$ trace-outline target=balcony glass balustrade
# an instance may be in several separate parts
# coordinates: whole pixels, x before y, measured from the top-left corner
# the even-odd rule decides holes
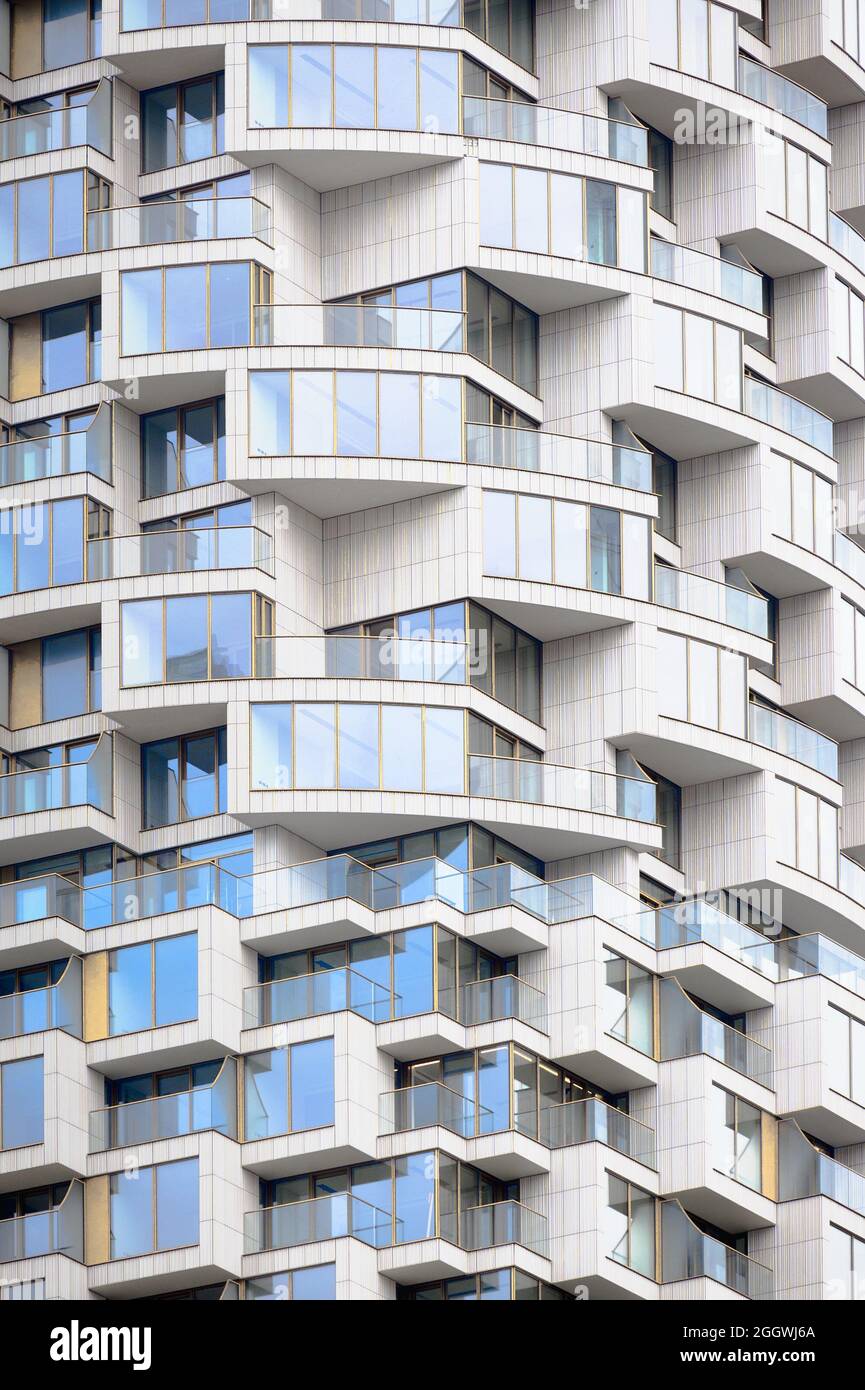
[[[52,1029],[60,1029],[80,1038],[82,1034],[82,963],[80,958],[71,956],[58,982],[47,987],[0,996],[0,1039],[16,1037]]]
[[[741,93],[805,126],[816,134],[828,138],[828,111],[827,104],[808,90],[786,77],[740,54],[738,63],[739,89]]]
[[[838,743],[790,716],[751,701],[749,705],[749,735],[752,742],[776,751],[810,767],[834,779],[838,777]]]
[[[159,244],[250,237],[272,246],[271,210],[255,196],[219,197],[208,196],[154,202],[99,210],[87,213],[87,246],[90,251],[104,251]]]
[[[239,22],[268,19],[271,15],[271,0],[121,0],[121,30],[125,32],[165,27],[194,26],[210,23]]]
[[[259,676],[275,677],[318,677],[388,679],[461,684],[469,683],[475,665],[474,648],[467,642],[400,637],[394,633],[371,637],[338,633],[309,636],[282,636],[257,638],[256,643],[256,671]]]
[[[349,1193],[336,1193],[325,1196],[246,1212],[244,1219],[244,1254],[253,1254],[268,1250],[307,1244],[329,1239],[351,1236],[375,1248],[383,1248],[393,1243],[393,1222],[391,1214]]]
[[[705,1054],[768,1087],[772,1084],[772,1052],[756,1040],[723,1023],[712,1015],[698,1008],[683,991],[674,978],[660,980],[660,1060],[664,1061]]]
[[[645,492],[652,492],[652,454],[646,450],[517,427],[466,422],[465,427],[465,459],[467,463],[517,469],[604,482]]]
[[[189,1090],[95,1110],[90,1113],[90,1152],[97,1152],[207,1131],[215,1131],[233,1139],[237,1139],[237,1063],[233,1057],[226,1057],[215,1081],[208,1086],[196,1087]]]
[[[865,586],[865,550],[848,536],[839,530],[834,532],[834,561],[836,566],[858,583]]]
[[[819,411],[768,383],[745,376],[745,410],[748,415],[786,433],[832,457],[834,448],[834,430],[833,421]]]
[[[655,278],[709,294],[763,314],[763,278],[757,271],[751,271],[728,260],[653,237],[651,241],[651,273]]]
[[[540,1141],[553,1149],[593,1142],[601,1143],[653,1169],[657,1167],[655,1136],[655,1130],[595,1097],[562,1103],[540,1110]]]
[[[780,1201],[794,1200],[822,1196],[865,1216],[865,1177],[859,1172],[819,1151],[807,1138],[794,1120],[780,1119],[778,1129],[778,1196]]]
[[[829,215],[829,244],[862,272],[865,273],[865,238],[849,223],[830,210]]]
[[[779,983],[817,975],[829,979],[865,998],[865,959],[821,934],[812,933],[770,942],[765,940],[758,945],[742,946],[742,960]]]
[[[37,436],[0,445],[0,487],[39,479],[81,473],[91,473],[107,482],[111,480],[112,448],[111,406],[103,403],[86,427],[75,431]]]
[[[386,1135],[400,1133],[432,1126],[440,1126],[464,1138],[472,1138],[479,1134],[490,1132],[495,1127],[493,1113],[474,1099],[438,1082],[428,1082],[384,1093],[380,1099],[380,1132]]]
[[[291,1021],[349,1009],[372,1022],[382,1021],[390,1017],[392,1008],[390,990],[371,980],[355,969],[335,968],[269,982],[244,989],[244,1027],[249,1028]]]
[[[101,538],[87,542],[87,573],[90,580],[103,580],[144,575],[244,568],[258,568],[269,574],[273,573],[272,541],[269,535],[255,526],[200,527],[138,533],[133,535]]]
[[[770,1269],[699,1229],[676,1201],[664,1201],[661,1206],[661,1279],[664,1284],[699,1278],[712,1279],[739,1294],[752,1299],[768,1299],[772,1294],[772,1273]]]
[[[767,639],[769,632],[768,601],[757,594],[695,574],[656,563],[654,570],[654,598],[658,605],[723,623]]]
[[[463,1249],[471,1251],[491,1248],[507,1244],[521,1245],[539,1255],[546,1257],[548,1250],[547,1220],[542,1214],[516,1201],[502,1201],[463,1210],[460,1217],[460,1244]]]
[[[655,823],[655,785],[652,781],[531,760],[469,754],[468,759],[468,795],[530,803],[622,817],[646,823]]]
[[[612,159],[645,167],[648,162],[648,133],[644,127],[637,124],[520,101],[463,96],[463,134],[468,137],[509,141],[565,150]]]
[[[113,759],[111,735],[102,735],[87,760],[8,773],[0,777],[0,818],[82,806],[89,806],[110,814],[112,810],[112,789]]]
[[[300,305],[280,304],[260,305],[254,306],[255,343],[259,346],[330,346],[384,348],[454,352],[466,352],[466,316],[464,311],[393,306],[373,306],[350,304]]]
[[[54,1254],[62,1254],[80,1263],[84,1263],[84,1183],[73,1179],[61,1204],[46,1211],[32,1213],[0,1221],[0,1264]]]
[[[85,101],[12,117],[0,123],[0,160],[26,157],[58,150],[87,145],[110,157],[112,152],[112,98],[110,81],[104,77]]]

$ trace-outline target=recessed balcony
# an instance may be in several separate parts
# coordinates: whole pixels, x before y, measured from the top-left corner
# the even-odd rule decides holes
[[[124,536],[111,536],[87,542],[87,579],[106,580],[138,576],[186,573],[195,571],[255,568],[273,576],[273,544],[270,536],[256,526],[220,526],[148,531]]]
[[[18,1037],[51,1029],[60,1029],[78,1038],[82,1037],[82,960],[74,955],[67,962],[62,974],[55,984],[40,988],[0,995],[0,1039]]]
[[[112,417],[110,404],[102,404],[92,416],[82,417],[88,421],[80,430],[54,434],[48,433],[0,445],[0,486],[18,485],[40,479],[88,472],[110,484],[112,475]]]
[[[80,818],[67,818],[63,813],[79,807],[108,818],[113,815],[113,744],[111,734],[103,734],[91,744],[82,745],[83,760],[10,772],[0,778],[0,818],[17,822],[8,830],[2,853],[3,862],[13,862],[21,853],[15,851],[21,836],[29,836],[28,848],[34,855],[79,846],[88,832]],[[91,833],[104,833],[108,824],[95,820]]]
[[[91,1153],[171,1139],[204,1131],[214,1131],[232,1139],[238,1139],[237,1112],[237,1061],[232,1057],[226,1057],[216,1079],[209,1085],[91,1111],[89,1119],[89,1147]]]
[[[694,1004],[675,979],[663,979],[660,983],[660,1057],[663,1062],[704,1054],[765,1086],[772,1087],[773,1063],[772,1052],[757,1040],[731,1027]]]
[[[112,83],[103,77],[85,101],[11,117],[0,124],[0,160],[23,158],[58,150],[87,145],[110,157],[112,152]]]
[[[694,1223],[676,1200],[661,1203],[661,1277],[663,1285],[689,1280],[706,1279],[722,1285],[733,1293],[746,1298],[764,1300],[771,1297],[773,1281],[771,1270],[715,1237],[707,1234]]]
[[[650,1126],[596,1098],[561,1103],[541,1110],[540,1140],[553,1150],[593,1142],[599,1143],[652,1169],[657,1167],[655,1132]]]
[[[55,1207],[0,1221],[0,1264],[57,1254],[61,1254],[79,1263],[84,1262],[84,1184],[75,1178],[70,1182],[63,1200]]]
[[[865,1217],[865,1177],[857,1171],[822,1152],[810,1142],[795,1121],[783,1119],[779,1122],[778,1145],[778,1200],[782,1202],[818,1196],[824,1197]]]

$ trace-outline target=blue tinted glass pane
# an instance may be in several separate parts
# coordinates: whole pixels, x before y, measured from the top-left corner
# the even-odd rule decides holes
[[[394,934],[394,1013],[399,1017],[428,1012],[433,1009],[433,928],[429,925]]]
[[[159,1250],[197,1244],[199,1239],[199,1179],[197,1158],[160,1165],[156,1168],[156,1245]]]
[[[109,1034],[114,1035],[152,1027],[151,978],[151,943],[143,943],[139,945],[123,948],[109,954]]]
[[[250,341],[250,268],[248,262],[233,264],[219,264],[211,266],[210,283],[210,334],[209,345],[213,347],[247,345]]]
[[[157,1026],[196,1018],[198,1010],[198,960],[197,937],[194,933],[156,941],[155,946],[155,979],[156,1013],[155,1022]]]
[[[306,1129],[334,1123],[334,1066],[333,1039],[328,1038],[291,1047],[291,1126],[293,1130]]]
[[[138,1255],[153,1250],[153,1168],[138,1168],[132,1171],[112,1174],[110,1178],[110,1256],[115,1259]]]
[[[52,635],[44,639],[42,649],[43,673],[43,698],[42,717],[45,722],[84,713],[87,709],[88,638],[85,631]]]
[[[0,1110],[0,1142],[4,1150],[42,1142],[44,1121],[43,1114],[44,1103],[43,1062],[42,1055],[5,1063],[0,1068],[0,1087],[2,1103]]]
[[[292,1297],[293,1301],[302,1300],[332,1301],[336,1299],[336,1268],[334,1263],[294,1271],[292,1275]]]
[[[245,1125],[244,1133],[247,1140],[264,1138],[287,1133],[289,1128],[288,1119],[288,1051],[284,1048],[251,1055],[246,1058],[244,1079]]]

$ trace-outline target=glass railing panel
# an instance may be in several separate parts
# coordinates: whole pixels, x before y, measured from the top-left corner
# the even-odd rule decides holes
[[[839,887],[842,892],[860,905],[865,905],[865,868],[856,861],[842,852],[839,856]]]
[[[100,538],[87,542],[87,573],[90,580],[148,575],[251,567],[273,573],[271,537],[255,526],[205,527],[139,533],[135,535]]]
[[[711,1278],[743,1296],[755,1299],[765,1299],[771,1295],[772,1277],[770,1270],[714,1237],[707,1235],[694,1225],[677,1202],[662,1202],[661,1220],[662,1283],[668,1283],[697,1278]]]
[[[462,311],[386,306],[368,306],[352,304],[322,305],[258,305],[254,307],[255,342],[261,346],[338,346],[428,350],[461,352],[465,350],[465,316]]]
[[[655,785],[650,781],[523,759],[470,755],[468,761],[469,795],[517,801],[618,816],[653,823],[655,812]]]
[[[0,927],[39,921],[52,916],[58,916],[74,925],[81,925],[81,902],[80,889],[68,880],[58,875],[48,875],[0,885]]]
[[[652,275],[656,278],[710,294],[762,314],[763,310],[763,276],[722,258],[653,237],[651,243],[651,259]]]
[[[461,986],[459,1019],[466,1027],[506,1019],[516,1019],[543,1031],[546,1026],[546,1002],[544,994],[532,985],[514,975],[510,974],[476,981]]]
[[[11,773],[0,777],[0,817],[29,814],[86,805],[110,812],[112,801],[111,775],[112,761],[110,738],[103,736],[87,761]]]
[[[493,1113],[477,1103],[474,1099],[437,1082],[428,1082],[384,1093],[380,1101],[380,1127],[383,1134],[394,1134],[431,1126],[440,1126],[465,1138],[490,1131],[492,1127]]]
[[[865,998],[865,959],[826,937],[818,934],[807,934],[774,942],[774,951],[777,979],[782,982],[820,974]]]
[[[390,991],[356,971],[346,968],[336,968],[284,979],[246,988],[244,992],[244,1027],[249,1028],[291,1021],[346,1010],[352,1011],[372,1022],[386,1021],[392,1015]]]
[[[674,979],[661,979],[660,984],[660,1059],[664,1061],[705,1054],[765,1085],[772,1085],[772,1053],[758,1042],[698,1008],[688,997]]]
[[[865,550],[844,533],[836,530],[834,534],[834,561],[837,567],[860,584],[865,585]]]
[[[774,943],[756,931],[702,899],[692,899],[659,907],[634,911],[616,921],[616,925],[660,951],[698,943],[711,945],[725,954],[767,974],[773,974]]]
[[[270,0],[121,0],[121,31],[125,32],[158,28],[226,22],[239,22],[269,18],[271,13]]]
[[[769,637],[768,601],[761,596],[702,576],[668,566],[655,564],[655,602],[659,605],[727,624],[761,637]]]
[[[0,1264],[51,1254],[63,1254],[80,1263],[84,1263],[84,1189],[80,1181],[72,1181],[61,1204],[45,1212],[38,1212],[0,1221]]]
[[[319,677],[415,680],[459,684],[467,684],[472,668],[472,648],[466,642],[402,637],[392,634],[374,637],[338,633],[321,635],[293,635],[256,638],[256,671],[259,676],[276,677]]]
[[[834,442],[834,432],[832,420],[820,412],[773,386],[746,376],[745,381],[745,404],[747,413],[753,418],[760,420],[816,448],[829,456],[833,456]]]
[[[104,405],[98,409],[92,422],[86,429],[59,434],[45,435],[0,445],[0,486],[4,486],[74,473],[89,472],[109,482],[111,478],[112,441],[110,406]]]
[[[829,214],[829,241],[832,247],[858,268],[861,272],[865,273],[865,238],[850,224],[830,209]]]
[[[372,870],[347,855],[335,855],[325,859],[260,871],[239,881],[236,916],[249,916],[301,907],[347,897],[365,906],[372,906]]]
[[[466,136],[525,143],[614,159],[643,166],[648,163],[648,138],[646,129],[636,124],[524,102],[465,96],[463,100],[463,131]]]
[[[81,1037],[82,1031],[81,960],[74,957],[69,960],[60,982],[49,987],[0,996],[0,1038],[9,1038],[57,1028]]]
[[[107,250],[159,244],[233,238],[254,237],[268,244],[272,243],[270,210],[258,199],[251,197],[224,198],[202,197],[103,209],[87,214],[87,242],[89,250]]]
[[[212,863],[200,863],[85,888],[82,894],[83,917],[82,924],[89,931],[115,922],[128,921],[213,904],[235,913],[237,880],[227,873],[222,873]]]
[[[601,481],[646,492],[652,492],[652,455],[641,449],[518,427],[467,422],[465,426],[465,461],[472,464],[493,466]]]
[[[322,19],[356,19],[368,21],[431,24],[446,27],[461,26],[463,22],[459,0],[322,0],[321,15]]]
[[[749,730],[751,740],[759,745],[776,751],[808,766],[834,779],[838,778],[838,743],[804,724],[788,716],[752,701],[749,705]]]
[[[212,1130],[231,1138],[237,1139],[237,1087],[235,1058],[227,1058],[216,1080],[209,1086],[97,1110],[90,1113],[90,1150],[94,1152],[172,1138]]]
[[[739,90],[743,94],[807,127],[815,133],[825,138],[828,134],[828,109],[826,103],[801,86],[776,72],[740,54],[739,59]]]
[[[778,1196],[781,1201],[823,1196],[865,1216],[865,1177],[857,1171],[822,1153],[809,1141],[796,1123],[783,1118],[778,1125]]]
[[[511,1243],[518,1244],[543,1256],[547,1254],[548,1242],[546,1217],[516,1201],[505,1201],[467,1209],[460,1214],[460,1244],[464,1250],[480,1250]]]
[[[247,1212],[244,1219],[244,1250],[246,1254],[350,1236],[376,1248],[383,1248],[393,1243],[392,1217],[389,1213],[347,1193],[335,1194]]]
[[[596,1098],[589,1098],[564,1103],[540,1110],[540,1138],[549,1148],[559,1148],[590,1142],[599,1142],[652,1168],[656,1167],[655,1133],[650,1127]]]

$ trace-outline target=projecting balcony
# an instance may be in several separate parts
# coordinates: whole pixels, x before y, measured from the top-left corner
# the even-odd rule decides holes
[[[36,1212],[0,1221],[0,1264],[60,1253],[80,1263],[84,1262],[84,1184],[78,1180],[72,1180],[60,1205],[46,1211]]]
[[[226,1057],[217,1077],[211,1084],[176,1093],[103,1108],[90,1112],[89,1145],[91,1153],[164,1140],[206,1131],[213,1131],[237,1140],[237,1063],[233,1057]]]
[[[382,1248],[394,1242],[392,1214],[348,1193],[335,1193],[317,1198],[249,1211],[244,1216],[244,1251],[246,1255],[351,1236],[375,1248]]]
[[[654,278],[708,294],[751,310],[763,315],[763,276],[756,271],[749,270],[733,262],[683,246],[653,238],[651,242],[651,273]]]
[[[825,936],[817,933],[808,933],[780,940],[773,941],[763,940],[760,944],[742,945],[741,958],[779,984],[812,976],[821,976],[865,998],[865,959]]]
[[[104,77],[84,101],[57,108],[51,108],[13,117],[0,123],[0,160],[28,157],[52,151],[87,145],[110,157],[112,152],[112,83]]]
[[[827,103],[811,92],[785,76],[740,54],[738,62],[738,88],[741,93],[806,127],[823,138],[828,138],[828,112]]]
[[[80,430],[56,434],[45,434],[0,445],[0,487],[41,479],[88,472],[107,482],[111,481],[112,457],[112,428],[111,405],[103,404],[98,408],[90,423]]]
[[[794,1120],[783,1119],[779,1121],[778,1140],[778,1198],[781,1202],[821,1196],[865,1216],[865,1176],[823,1153],[810,1142]]]
[[[0,1040],[53,1029],[60,1029],[80,1038],[82,1034],[82,963],[80,957],[70,957],[59,980],[50,986],[0,996]]]
[[[752,742],[781,754],[805,765],[837,781],[839,760],[838,743],[805,724],[781,712],[751,701],[749,705],[749,736]]]
[[[460,1232],[459,1243],[464,1250],[473,1251],[513,1244],[518,1245],[545,1257],[548,1251],[548,1222],[542,1214],[517,1201],[502,1201],[463,1210],[460,1216]]]
[[[865,275],[865,237],[848,222],[830,209],[828,217],[829,244],[856,267],[861,272]]]
[[[87,214],[87,251],[105,251],[164,244],[230,239],[255,238],[268,246],[272,245],[271,209],[255,197],[208,197],[176,199],[103,209]]]
[[[834,425],[830,418],[806,403],[770,384],[745,375],[745,410],[747,414],[819,450],[829,457],[834,457]]]
[[[675,979],[663,979],[660,983],[660,1058],[664,1062],[703,1054],[713,1058],[743,1075],[768,1087],[772,1086],[773,1062],[771,1051],[758,1041],[722,1022],[693,1003]]]
[[[752,1299],[768,1299],[772,1290],[772,1271],[697,1227],[677,1201],[666,1201],[661,1205],[661,1278],[663,1285],[702,1278],[715,1281],[741,1296]]]
[[[596,1098],[589,1098],[555,1105],[541,1110],[540,1140],[550,1148],[556,1149],[594,1142],[602,1144],[653,1169],[657,1167],[655,1135],[654,1130],[640,1121]]]
[[[464,457],[466,463],[545,473],[606,483],[646,492],[652,492],[652,454],[647,450],[516,427],[466,422]]]
[[[379,1130],[385,1136],[431,1127],[439,1126],[465,1139],[493,1132],[496,1126],[493,1112],[479,1103],[473,1098],[438,1082],[428,1082],[385,1093],[380,1097]]]
[[[651,824],[655,818],[655,784],[649,780],[530,760],[470,754],[468,758],[468,793],[472,796],[565,808],[613,816]]]
[[[111,734],[102,734],[86,760],[7,773],[0,778],[0,818],[21,816],[82,806],[89,806],[109,814],[112,810],[113,749]]]
[[[272,539],[269,535],[255,526],[193,527],[175,530],[141,532],[132,535],[107,537],[87,542],[87,577],[91,580],[105,580],[137,576],[182,573],[197,571],[256,568],[273,575]]]
[[[760,637],[769,638],[768,601],[759,594],[657,563],[654,568],[655,584],[654,597],[658,605],[726,624]]]

